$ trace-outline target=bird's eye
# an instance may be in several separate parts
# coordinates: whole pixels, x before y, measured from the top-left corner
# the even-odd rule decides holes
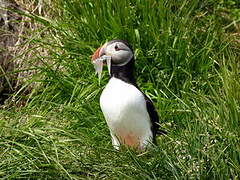
[[[117,44],[116,44],[114,48],[115,48],[116,51],[119,51],[120,49]]]

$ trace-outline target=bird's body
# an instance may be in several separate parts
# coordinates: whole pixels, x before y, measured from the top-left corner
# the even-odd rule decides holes
[[[137,86],[134,76],[134,59],[132,49],[126,41],[120,40],[112,40],[104,45],[95,52],[92,58],[92,60],[97,62],[96,70],[100,75],[102,67],[100,67],[99,58],[106,56],[110,57],[112,61],[108,65],[110,72],[110,79],[102,93],[100,99],[100,105],[109,128],[112,139],[112,144],[118,150],[120,145],[123,145],[141,150],[143,150],[151,144],[156,142],[155,139],[159,127],[158,122],[159,120],[158,115],[151,101]]]
[[[102,93],[100,98],[100,102],[101,108],[110,130],[113,144],[117,149],[120,144],[125,144],[132,147],[143,149],[152,141],[153,135],[151,128],[151,124],[149,115],[146,108],[146,102],[143,94],[133,85],[125,82],[118,78],[112,77],[109,81]]]

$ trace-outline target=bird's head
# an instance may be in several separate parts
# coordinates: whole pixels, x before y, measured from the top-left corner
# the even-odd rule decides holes
[[[101,77],[102,68],[103,64],[107,64],[109,73],[110,75],[111,70],[111,66],[123,66],[127,64],[133,57],[133,53],[132,49],[128,43],[127,41],[121,40],[111,40],[96,50],[92,57],[92,63],[93,63],[97,73],[100,79]]]

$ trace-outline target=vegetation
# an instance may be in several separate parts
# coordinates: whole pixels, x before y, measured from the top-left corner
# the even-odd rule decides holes
[[[37,24],[36,28],[22,35],[25,41],[21,46],[29,45],[27,49],[15,58],[26,58],[29,67],[16,69],[15,73],[22,72],[29,74],[25,84],[9,97],[1,107],[0,114],[0,178],[5,179],[16,179],[20,178],[39,179],[239,179],[240,169],[240,55],[239,45],[240,37],[240,5],[238,1],[192,0],[175,1],[171,0],[159,1],[149,0],[143,1],[139,0],[133,1],[124,0],[120,1],[82,0],[60,0],[43,3],[41,10],[33,12],[19,11],[16,12],[28,18],[29,22]],[[140,87],[153,101],[161,118],[160,123],[163,129],[169,131],[167,135],[159,136],[157,140],[158,145],[147,151],[140,153],[130,149],[114,150],[112,146],[108,129],[99,106],[99,97],[108,79],[106,70],[100,86],[90,59],[91,54],[103,43],[114,38],[127,39],[135,50],[136,66],[136,76]]]

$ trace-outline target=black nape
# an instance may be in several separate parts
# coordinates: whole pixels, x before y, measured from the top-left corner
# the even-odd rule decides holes
[[[136,86],[137,86],[136,81],[134,77],[134,67],[135,61],[134,63],[134,58],[132,58],[126,65],[120,66],[116,66],[118,65],[111,64],[111,77],[114,77],[122,80],[128,83],[130,83]]]

